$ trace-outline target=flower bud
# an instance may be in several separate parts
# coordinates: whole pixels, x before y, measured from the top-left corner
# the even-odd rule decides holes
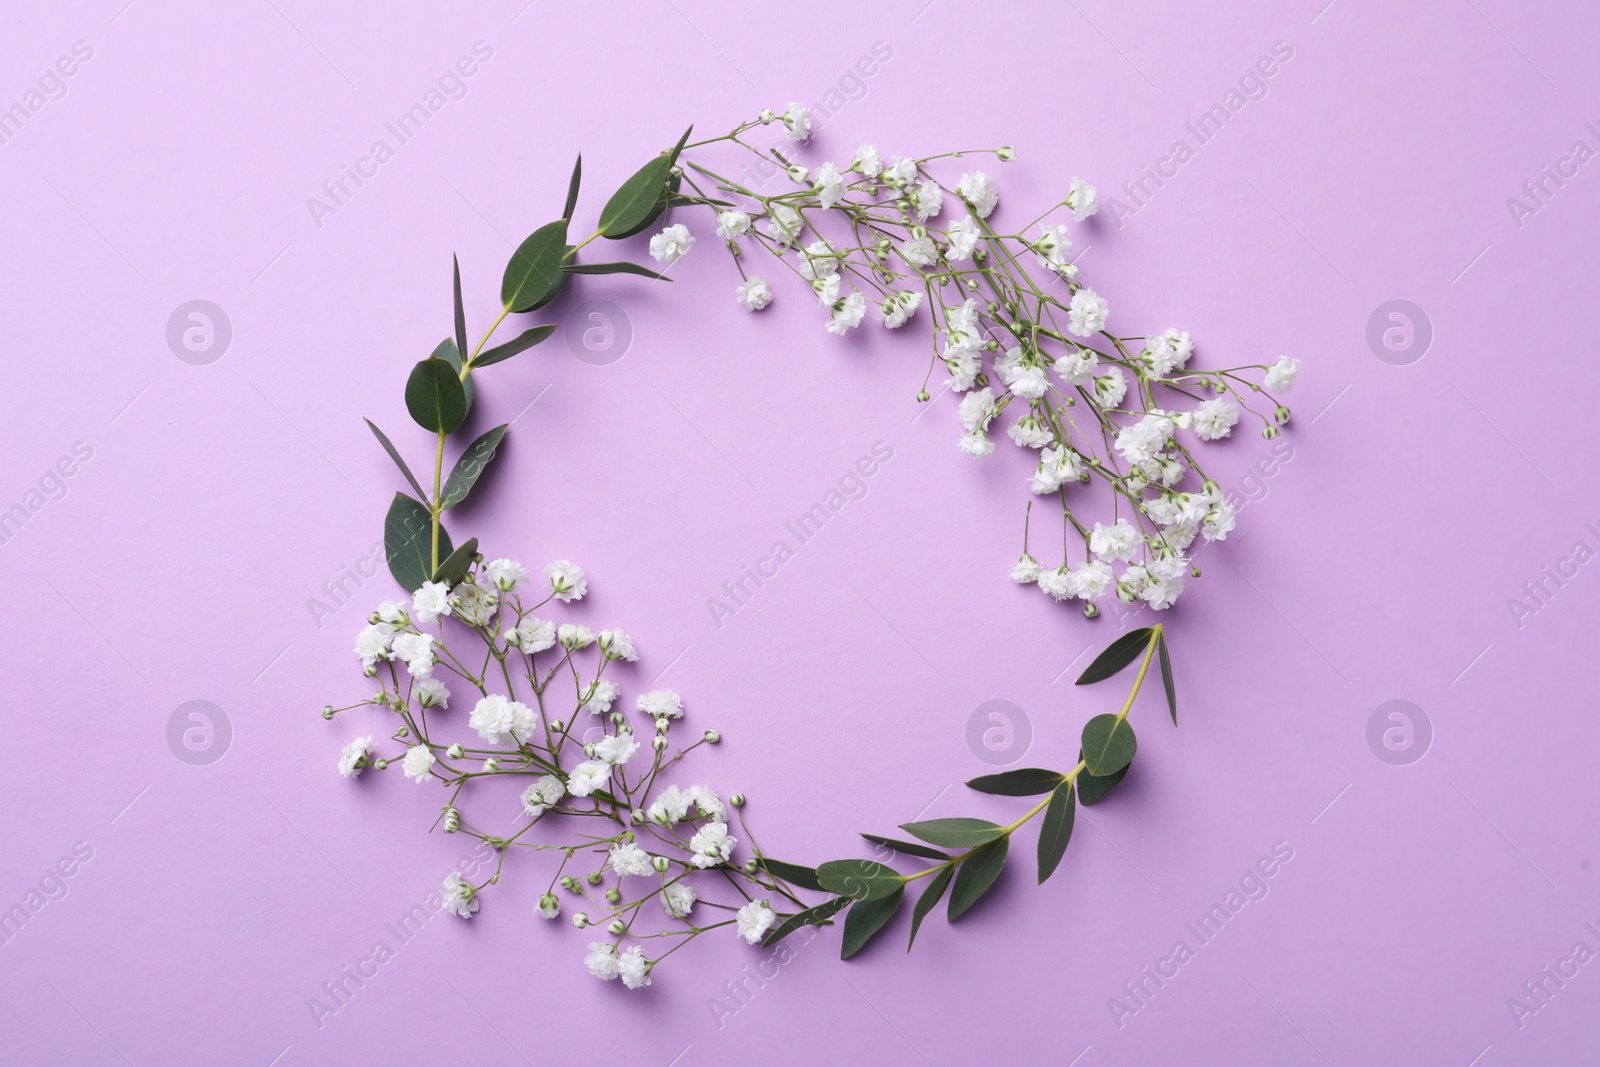
[[[666,873],[670,867],[670,860],[664,856],[657,856],[652,858],[652,868],[659,873]]]
[[[776,115],[773,109],[768,108],[761,111],[758,117],[760,123],[764,125],[770,124],[776,119]]]
[[[410,729],[406,726],[401,726],[397,732],[397,736],[402,737],[410,736]]]
[[[979,284],[977,280],[972,278],[967,278],[964,286],[971,292],[975,292],[979,289]],[[974,252],[975,259],[978,252]]]
[[[719,731],[715,729],[708,729],[704,735],[704,740],[708,743],[715,744],[720,742],[721,736]]]
[[[641,825],[645,822],[647,817],[645,811],[641,809],[633,809],[630,814],[630,820],[637,825]]]
[[[1011,162],[1016,160],[1016,151],[1010,146],[1002,146],[996,153],[998,159],[1003,162]]]
[[[931,399],[930,395],[926,389],[923,389],[918,392],[916,400],[920,403],[926,403]]]
[[[447,750],[447,756],[453,759],[461,759],[464,754],[464,747],[459,743],[453,743]]]
[[[1197,578],[1201,577],[1201,569],[1196,565],[1191,565],[1191,576]]]
[[[1099,609],[1093,602],[1085,601],[1083,605],[1083,612],[1086,618],[1096,618],[1099,614]]]
[[[599,885],[603,879],[603,874],[600,872],[592,872],[586,876],[586,881],[591,885]]]
[[[621,896],[620,892],[617,888],[613,887],[606,891],[604,895],[607,902],[614,905],[620,902]]]
[[[666,734],[670,728],[670,720],[665,717],[655,719],[655,729],[658,734]]]
[[[807,167],[795,164],[787,167],[787,174],[789,178],[799,184],[809,184]]]
[[[746,796],[742,793],[734,793],[729,798],[729,803],[736,808],[742,808],[746,801]]]
[[[445,833],[455,833],[459,831],[460,825],[460,814],[458,810],[452,806],[447,806],[444,813],[443,827]]]
[[[583,750],[587,758],[593,759],[595,755],[595,744],[586,744],[583,749]]]
[[[558,733],[564,730],[565,726],[564,719],[559,719],[552,720],[550,724],[553,731]]]
[[[626,722],[626,717],[623,712],[617,711],[611,713],[609,717],[611,723],[616,726],[623,726]]]
[[[332,705],[326,705],[322,710],[321,714],[324,719],[330,720],[334,717],[335,711]]]
[[[744,871],[748,874],[755,874],[761,869],[759,860],[752,857],[743,864]]]
[[[373,762],[374,769],[381,771],[385,770],[389,762],[387,759],[379,758]]]
[[[1221,488],[1219,484],[1213,480],[1208,479],[1203,482],[1202,491],[1206,494],[1214,496],[1221,494]]]
[[[367,619],[368,624],[375,625],[380,622],[380,617],[376,611],[370,613]]]
[[[580,929],[586,928],[589,924],[589,919],[585,913],[581,912],[574,914],[571,921],[575,928]]]
[[[1290,409],[1286,406],[1280,404],[1274,411],[1274,419],[1280,426],[1287,424],[1290,418]]]
[[[376,676],[377,672],[376,664],[362,668],[365,677],[371,678]]]
[[[625,923],[621,919],[611,921],[607,928],[610,933],[615,936],[620,936],[626,933],[627,928]]]
[[[539,900],[538,910],[541,916],[548,919],[554,919],[560,914],[560,900],[551,893],[544,893]]]
[[[484,760],[483,767],[483,772],[492,774],[498,771],[499,763],[495,758],[491,757]]]
[[[664,751],[668,745],[668,739],[663,736],[657,736],[652,741],[652,748],[658,753]]]
[[[576,879],[571,876],[562,876],[559,881],[560,886],[569,891],[574,892],[578,892],[578,883]]]
[[[1273,425],[1268,425],[1261,430],[1262,437],[1267,440],[1275,439],[1279,435],[1280,431],[1278,427]]]

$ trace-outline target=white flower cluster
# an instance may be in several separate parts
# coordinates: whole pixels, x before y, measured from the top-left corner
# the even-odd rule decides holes
[[[650,938],[689,938],[726,924],[754,945],[778,922],[767,901],[790,891],[753,866],[735,864],[738,840],[729,826],[731,810],[744,804],[742,794],[725,799],[707,784],[664,784],[662,778],[691,749],[721,739],[713,729],[674,751],[672,730],[685,717],[684,701],[673,689],[650,689],[635,696],[632,715],[622,710],[623,683],[607,674],[640,658],[631,638],[623,630],[548,617],[551,608],[581,601],[589,590],[583,570],[565,559],[550,563],[539,582],[516,560],[476,563],[455,585],[427,582],[405,600],[384,600],[357,636],[355,651],[367,676],[383,683],[377,694],[347,709],[324,708],[325,718],[366,705],[394,715],[394,754],[383,756],[372,734],[356,737],[340,750],[338,772],[350,779],[397,763],[410,781],[440,783],[450,791],[440,821],[444,831],[479,837],[503,855],[518,847],[559,852],[564,859],[536,911],[551,920],[563,911],[558,886],[586,902],[572,917],[577,928],[603,927],[618,940],[590,942],[584,962],[591,974],[636,989],[650,984],[654,962],[640,944],[622,945],[622,936],[636,933],[642,907],[657,901],[668,927]],[[525,779],[515,809],[488,814],[489,824],[469,823],[462,809],[475,781],[490,776]],[[728,886],[727,878],[746,881],[735,918],[702,926],[692,920],[703,893]],[[444,908],[465,919],[479,912],[482,893],[497,877],[477,885],[452,872],[440,886]],[[473,701],[464,723],[449,714],[453,689]],[[462,637],[481,646],[474,656]],[[595,828],[598,815],[610,832]]]

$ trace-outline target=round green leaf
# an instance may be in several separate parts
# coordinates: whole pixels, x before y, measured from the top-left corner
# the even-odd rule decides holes
[[[408,379],[405,390],[405,400],[409,413],[420,426],[431,431],[449,433],[458,428],[466,417],[467,409],[465,393],[455,368],[443,359],[430,357],[416,364]]]
[[[1082,751],[1089,773],[1098,776],[1108,776],[1127,766],[1136,754],[1136,740],[1133,729],[1126,720],[1109,713],[1096,716],[1085,725],[1082,734]]]

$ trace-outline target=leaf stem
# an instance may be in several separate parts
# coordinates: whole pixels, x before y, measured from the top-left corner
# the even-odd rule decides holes
[[[1163,634],[1163,624],[1156,624],[1151,630],[1151,634],[1138,672],[1125,703],[1117,716],[1118,722],[1125,721],[1141,689],[1149,669],[1154,654]]]

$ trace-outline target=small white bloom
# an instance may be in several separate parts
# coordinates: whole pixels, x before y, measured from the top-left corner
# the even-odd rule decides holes
[[[825,240],[817,240],[808,246],[798,255],[799,261],[797,269],[801,276],[810,282],[837,274],[839,267],[839,257],[831,245]]]
[[[1048,380],[1044,368],[1037,366],[1020,367],[1012,376],[1009,383],[1014,395],[1028,399],[1037,399],[1043,396],[1048,388]]]
[[[1301,369],[1301,361],[1287,356],[1280,356],[1276,363],[1267,371],[1263,383],[1267,390],[1286,394],[1291,392],[1295,379]]]
[[[524,811],[531,817],[537,817],[556,805],[566,794],[566,788],[559,779],[552,775],[544,775],[531,784],[521,793],[520,798]]]
[[[948,346],[941,357],[951,374],[948,384],[955,392],[963,392],[970,389],[975,383],[976,376],[981,370],[981,351],[977,343],[973,341]]]
[[[636,699],[636,709],[655,718],[669,717],[680,718],[684,712],[681,697],[673,689],[649,691]]]
[[[984,433],[980,431],[974,431],[963,435],[958,441],[958,447],[964,454],[977,458],[984,458],[994,453],[995,446],[992,440]]]
[[[436,760],[428,744],[421,744],[408,748],[403,759],[403,768],[405,776],[419,783],[429,780]]]
[[[609,712],[618,695],[620,695],[620,687],[614,682],[607,679],[603,679],[596,682],[581,704],[594,714],[604,714]]]
[[[543,918],[549,920],[557,918],[560,914],[561,906],[559,899],[553,894],[547,893],[542,896],[537,906],[537,912]]]
[[[520,583],[528,579],[529,573],[521,563],[513,560],[502,558],[493,561],[486,566],[484,573],[487,581],[502,592],[513,592]]]
[[[434,639],[431,634],[415,633],[400,633],[395,636],[392,645],[394,656],[405,662],[409,673],[415,678],[426,678],[431,674],[435,661],[433,646]]]
[[[587,647],[595,641],[595,635],[587,625],[571,623],[562,623],[557,630],[558,640],[562,647],[571,650],[580,650]]]
[[[1078,349],[1064,354],[1054,361],[1053,368],[1060,377],[1070,385],[1082,387],[1092,384],[1098,363],[1098,353],[1088,349]]]
[[[703,785],[692,786],[686,794],[696,807],[699,817],[712,819],[721,822],[726,821],[726,809],[716,794],[710,787]]]
[[[532,615],[525,615],[518,622],[514,631],[516,638],[515,645],[529,655],[552,648],[556,642],[556,629],[553,623]]]
[[[1019,419],[1007,428],[1008,435],[1018,446],[1039,449],[1052,444],[1055,440],[1053,431],[1030,414]]]
[[[906,323],[923,302],[924,294],[920,291],[911,291],[892,291],[886,298],[881,306],[881,316],[885,327],[892,329],[898,328]]]
[[[513,741],[521,745],[532,735],[537,724],[537,714],[527,705],[498,694],[491,694],[479,699],[469,717],[469,727],[476,731],[490,745],[503,745]]]
[[[900,186],[905,186],[915,179],[918,172],[917,162],[913,159],[903,159],[896,157],[894,163],[883,173],[884,180],[891,185]]]
[[[443,898],[443,905],[446,910],[462,918],[470,918],[479,910],[481,903],[476,898],[475,891],[471,885],[465,881],[459,873],[452,872],[441,881],[441,894]]]
[[[947,258],[952,261],[963,261],[971,258],[980,238],[980,231],[970,216],[964,216],[950,227],[946,234],[948,246]]]
[[[652,873],[651,856],[636,844],[630,843],[614,843],[609,850],[608,863],[614,872],[620,876],[644,876]]]
[[[1203,521],[1202,531],[1206,541],[1215,541],[1226,540],[1226,535],[1235,528],[1236,522],[1234,506],[1225,502],[1219,502],[1208,512]]]
[[[1065,445],[1046,449],[1041,452],[1040,463],[1030,479],[1030,490],[1037,494],[1047,494],[1055,492],[1068,482],[1078,480],[1082,473],[1081,459],[1077,453]]]
[[[1011,570],[1011,579],[1018,584],[1032,584],[1039,580],[1041,569],[1037,561],[1029,554],[1024,552]]]
[[[645,957],[642,946],[634,945],[620,954],[618,958],[618,971],[624,985],[629,989],[637,989],[651,984],[650,971],[653,963]]]
[[[997,412],[993,388],[986,387],[975,392],[968,393],[961,401],[958,410],[958,415],[963,428],[969,432],[985,431]]]
[[[752,311],[762,310],[771,304],[774,295],[767,280],[761,276],[751,276],[736,287],[736,301],[747,310]]]
[[[725,823],[719,822],[711,822],[706,824],[691,838],[690,847],[693,853],[691,863],[698,868],[707,869],[728,861],[737,842],[735,838],[728,835]]]
[[[1105,373],[1094,377],[1094,389],[1096,398],[1101,406],[1108,409],[1116,408],[1126,396],[1127,382],[1120,368],[1111,366]]]
[[[341,750],[338,766],[339,772],[343,777],[358,777],[375,749],[373,738],[369,735],[354,739]]]
[[[598,643],[601,650],[610,659],[635,662],[638,658],[634,645],[626,633],[618,629],[601,630],[598,636]]]
[[[1099,205],[1097,188],[1085,182],[1080,178],[1072,177],[1065,203],[1073,212],[1075,219],[1080,222],[1096,213]]]
[[[1217,398],[1201,402],[1192,413],[1192,423],[1195,433],[1203,440],[1211,441],[1230,436],[1232,427],[1239,421],[1240,413],[1238,407],[1226,399]]]
[[[866,307],[865,297],[858,291],[853,291],[833,310],[831,318],[826,327],[828,332],[841,336],[850,329],[859,326],[865,315]]]
[[[665,266],[670,266],[687,254],[694,243],[695,239],[685,224],[679,223],[667,227],[650,239],[649,250],[652,257]]]
[[[1162,334],[1149,338],[1141,356],[1153,377],[1166,377],[1173,369],[1183,368],[1193,352],[1193,341],[1187,332],[1170,328]]]
[[[464,582],[454,589],[451,594],[452,614],[457,618],[470,625],[479,626],[488,626],[494,616],[498,603],[498,596],[492,589],[472,583]]]
[[[852,165],[853,170],[864,177],[871,179],[880,176],[884,170],[884,164],[878,151],[874,146],[867,144],[858,145]]]
[[[367,625],[356,635],[355,652],[361,660],[364,669],[371,669],[380,658],[389,658],[395,629],[389,624],[381,622]]]
[[[417,681],[414,689],[419,705],[424,708],[431,708],[436,707],[442,710],[448,708],[450,693],[447,687],[439,680],[431,677]]]
[[[839,302],[842,279],[839,275],[834,274],[812,280],[811,285],[821,305],[831,308]]]
[[[1108,302],[1089,288],[1082,288],[1073,294],[1069,307],[1068,329],[1079,337],[1090,337],[1104,329],[1108,318],[1109,310]]]
[[[1163,610],[1172,606],[1183,590],[1189,564],[1187,559],[1179,558],[1155,560],[1145,566],[1149,578],[1148,582],[1138,595],[1156,610]]]
[[[1100,560],[1125,561],[1131,559],[1140,542],[1138,530],[1125,519],[1118,518],[1112,526],[1108,527],[1096,522],[1090,535],[1089,544],[1090,551]]]
[[[449,602],[449,588],[445,583],[426,582],[412,594],[412,600],[419,623],[432,625],[439,616],[447,616],[451,614],[451,608]]]
[[[611,765],[600,760],[588,760],[578,764],[569,774],[567,787],[572,796],[585,797],[606,786],[610,779]]]
[[[676,881],[663,888],[659,895],[662,906],[669,916],[680,919],[688,918],[698,898],[694,888],[682,881]]]
[[[731,240],[748,233],[751,225],[751,217],[743,211],[729,209],[719,212],[717,216],[717,237],[726,240]]]
[[[925,179],[917,183],[914,199],[916,210],[917,222],[923,223],[941,213],[943,202],[943,191],[937,182],[930,179]]]
[[[900,246],[900,253],[907,263],[920,268],[932,267],[937,261],[938,257],[937,247],[930,236],[924,234],[905,241]]]
[[[838,167],[830,162],[823,162],[811,174],[812,188],[818,195],[821,208],[828,209],[837,206],[843,198],[846,186],[844,178]]]
[[[804,227],[803,217],[795,209],[783,204],[773,204],[770,208],[770,214],[764,223],[764,227],[772,238],[782,247],[786,247],[797,239]]]
[[[407,620],[406,612],[407,601],[403,599],[399,601],[391,599],[384,599],[378,607],[377,613],[381,622],[393,625],[402,624]]]
[[[1042,572],[1037,579],[1037,583],[1041,590],[1049,594],[1057,600],[1062,601],[1068,599],[1072,596],[1070,575],[1066,565]]]
[[[1171,438],[1175,427],[1174,421],[1161,412],[1152,412],[1144,415],[1139,422],[1124,426],[1119,430],[1114,443],[1116,449],[1129,464],[1148,468],[1156,460]]]
[[[957,192],[979,218],[987,218],[997,204],[998,193],[992,178],[981,170],[963,174],[957,185]]]
[[[593,976],[604,981],[614,980],[620,976],[620,963],[616,949],[612,944],[605,942],[591,942],[588,946],[589,950],[584,959],[585,966]]]
[[[572,602],[580,599],[587,593],[587,583],[582,569],[569,561],[565,560],[557,560],[545,566],[545,572],[551,583],[553,595],[564,602]]]
[[[1114,582],[1114,574],[1109,564],[1097,560],[1091,562],[1087,561],[1072,567],[1067,577],[1068,589],[1074,597],[1090,601],[1099,599]]]
[[[768,931],[777,924],[777,916],[765,900],[750,901],[737,911],[737,932],[749,944],[757,944]]]
[[[658,825],[669,825],[681,821],[687,817],[689,808],[694,801],[692,792],[680,790],[676,785],[669,785],[648,808],[646,814],[650,821]]]
[[[622,733],[614,735],[607,735],[595,744],[595,755],[597,759],[614,766],[624,765],[639,750],[640,746],[631,733]]]
[[[1070,255],[1072,244],[1066,225],[1040,224],[1040,238],[1034,244],[1035,256],[1040,265],[1046,269],[1057,272],[1070,264]]]
[[[787,137],[793,141],[802,142],[809,138],[812,125],[812,118],[809,109],[797,102],[791,102],[781,116]]]

